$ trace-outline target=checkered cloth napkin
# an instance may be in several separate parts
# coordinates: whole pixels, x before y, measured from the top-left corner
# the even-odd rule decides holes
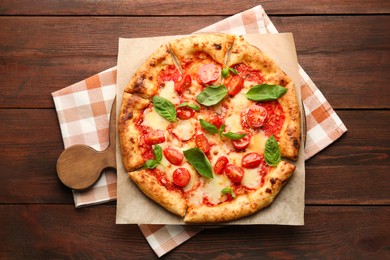
[[[65,148],[75,144],[84,144],[89,145],[97,150],[103,150],[108,146],[109,138],[109,115],[116,91],[116,66],[84,80],[60,90],[52,93],[57,112]],[[299,66],[300,81],[296,85],[301,87],[301,93],[306,115],[307,129],[305,152],[305,159],[310,158],[340,137],[347,129],[325,98],[302,68]],[[255,7],[235,15],[203,29],[197,32],[220,32],[238,34],[256,34],[279,33],[261,6]],[[198,227],[174,225],[138,225],[152,248],[159,257],[163,255],[187,240],[203,229]],[[90,190],[82,192],[73,191],[75,206],[80,207],[103,203],[116,199],[116,176],[115,172],[106,171],[101,178]]]

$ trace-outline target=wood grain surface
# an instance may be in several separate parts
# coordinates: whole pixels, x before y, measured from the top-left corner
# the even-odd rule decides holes
[[[136,225],[115,225],[115,202],[75,210],[71,191],[61,184],[56,174],[56,162],[63,149],[63,145],[51,93],[115,65],[119,37],[141,37],[191,33],[236,13],[261,4],[279,31],[294,33],[299,62],[331,104],[347,127],[349,131],[333,144],[306,162],[305,223],[304,227],[278,226],[235,226],[203,231],[162,258],[171,259],[253,259],[266,258],[289,259],[390,259],[390,85],[390,2],[382,0],[362,1],[358,0],[290,1],[231,1],[172,1],[162,0],[137,1],[43,0],[39,1],[15,0],[1,0],[0,5],[0,77],[1,81],[0,104],[0,220],[0,259],[139,259],[152,259],[157,258]]]

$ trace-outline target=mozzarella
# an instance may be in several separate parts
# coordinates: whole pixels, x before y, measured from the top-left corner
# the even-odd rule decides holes
[[[202,181],[201,185],[198,189],[191,193],[190,198],[190,203],[193,204],[197,205],[202,204],[203,198],[206,197],[210,203],[215,204],[217,204],[221,202],[222,195],[221,192],[224,188],[232,186],[230,181],[226,176],[222,175],[214,175],[212,179],[202,179]]]
[[[165,82],[165,85],[161,90],[159,94],[159,96],[169,100],[170,101],[174,104],[178,104],[180,101],[179,96],[174,87],[174,81],[169,81]]]
[[[240,122],[241,118],[239,113],[234,113],[226,117],[225,122],[227,129],[232,132],[237,132],[242,130],[241,124]]]
[[[241,184],[249,188],[256,188],[260,186],[261,184],[261,176],[259,173],[259,168],[251,169],[247,169],[243,168],[245,173],[243,178]]]
[[[192,119],[185,120],[181,120],[176,123],[178,124],[175,124],[174,128],[172,131],[175,135],[179,137],[181,140],[186,141],[192,138],[192,137],[195,133],[196,129],[196,120],[191,118]]]
[[[157,129],[166,130],[170,122],[158,114],[154,108],[155,107],[151,108],[145,109],[144,114],[143,126],[148,126],[154,129]]]
[[[264,133],[263,131],[259,131],[252,136],[251,141],[247,149],[254,152],[259,153],[260,155],[264,154],[265,146],[265,144],[268,138]]]
[[[254,102],[247,99],[244,93],[244,91],[242,91],[238,93],[238,94],[231,98],[229,105],[228,114],[225,120],[226,128],[228,131],[237,132],[242,130],[241,123],[241,112],[245,109],[253,104]]]

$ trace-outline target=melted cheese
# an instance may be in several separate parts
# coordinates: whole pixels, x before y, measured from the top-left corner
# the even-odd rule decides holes
[[[178,104],[180,101],[178,93],[175,90],[174,85],[174,81],[169,81],[165,82],[165,85],[161,90],[159,94],[159,96],[160,96],[167,99],[173,103],[174,104]]]
[[[241,121],[241,112],[245,109],[253,104],[254,102],[247,99],[244,93],[246,92],[242,91],[236,95],[232,98],[231,98],[227,116],[225,120],[226,128],[228,131],[237,132],[242,130]]]
[[[210,203],[215,204],[217,204],[221,202],[222,195],[221,193],[222,189],[226,188],[231,186],[231,183],[227,177],[223,175],[214,175],[214,178],[210,179],[202,179],[201,187],[200,187],[192,193],[191,192],[190,199],[190,203],[193,204],[197,205],[202,204],[203,198],[206,197]]]
[[[234,113],[225,118],[225,123],[226,125],[229,130],[229,131],[236,132],[241,131],[242,129],[240,121],[241,119],[240,114],[239,114]]]
[[[166,130],[170,122],[158,114],[154,108],[149,108],[144,111],[144,116],[143,125],[148,126],[154,129]]]
[[[263,131],[260,131],[258,132],[252,136],[251,141],[247,149],[250,151],[256,152],[257,153],[261,155],[264,154],[265,144],[268,138],[264,133]]]
[[[179,120],[172,131],[176,136],[178,136],[181,140],[186,141],[190,139],[194,136],[196,130],[195,125],[196,127],[196,120],[192,118],[191,119],[185,120]]]
[[[259,173],[259,168],[251,169],[245,169],[244,167],[244,176],[242,181],[241,184],[249,188],[256,188],[260,186],[261,182],[261,177]]]

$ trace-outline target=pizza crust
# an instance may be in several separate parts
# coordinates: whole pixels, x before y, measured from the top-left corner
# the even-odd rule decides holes
[[[157,92],[159,88],[157,81],[157,77],[160,71],[165,68],[169,66],[176,66],[173,58],[170,52],[168,44],[165,44],[161,46],[148,57],[148,58],[140,67],[130,81],[124,90],[124,92],[136,94],[141,96],[145,98],[152,98]]]
[[[131,171],[139,168],[143,166],[144,162],[140,148],[140,138],[142,135],[139,130],[135,126],[139,120],[142,115],[142,110],[148,106],[151,102],[148,100],[136,95],[131,94],[124,92],[122,102],[121,109],[119,114],[118,123],[118,133],[119,135],[122,159],[124,166],[127,171]]]
[[[225,58],[228,52],[234,41],[234,36],[226,34],[200,34],[175,40],[170,43],[170,47],[172,51],[178,60],[180,62],[186,59],[193,59],[195,52],[202,52],[206,53],[213,59],[220,64],[225,64]]]
[[[292,175],[296,167],[292,164],[285,161],[281,161],[280,163],[267,174],[265,178],[264,185],[259,189],[255,191],[248,194],[247,196],[250,202],[253,212],[256,212],[267,206],[271,204],[279,192],[282,188],[287,182]]]
[[[219,204],[215,206],[202,205],[198,207],[194,206],[194,205],[189,207],[185,216],[184,221],[188,223],[203,223],[224,222],[232,220],[241,218],[250,214],[253,213],[249,199],[245,196],[239,196],[231,201]]]
[[[187,208],[187,203],[182,193],[178,190],[169,190],[160,184],[158,180],[154,175],[148,174],[148,170],[139,170],[137,171],[129,172],[129,176],[132,180],[139,188],[141,191],[151,199],[159,204],[171,212],[182,217],[184,216]]]
[[[265,207],[271,204],[281,189],[287,182],[293,173],[295,169],[294,165],[284,161],[281,161],[276,168],[273,168],[270,173],[267,174],[263,186],[257,190],[237,197],[230,201],[224,202],[215,206],[202,205],[198,206],[190,205],[185,216],[184,221],[190,223],[211,223],[231,221],[253,214]]]
[[[281,155],[286,158],[293,160],[297,160],[298,158],[301,136],[301,126],[300,109],[296,97],[295,90],[293,82],[289,82],[286,86],[288,90],[286,94],[279,98],[279,102],[281,105],[285,113],[285,121],[282,129],[280,135],[279,143]]]

